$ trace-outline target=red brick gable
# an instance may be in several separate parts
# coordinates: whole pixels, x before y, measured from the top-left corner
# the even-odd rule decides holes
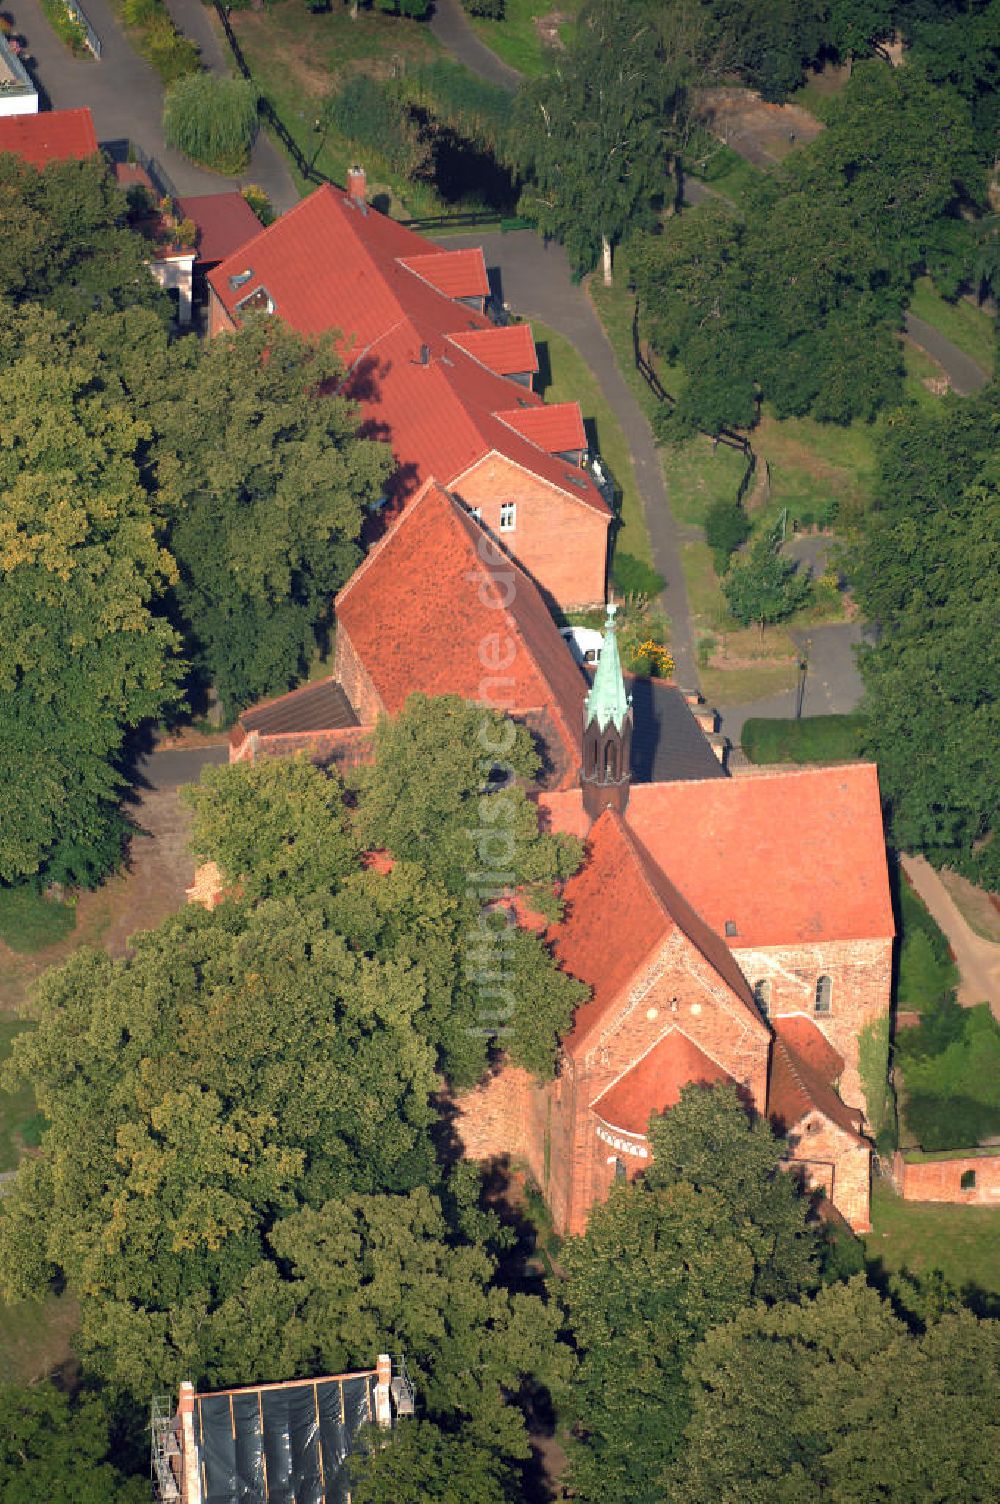
[[[713,1061],[681,1030],[674,1028],[592,1104],[592,1109],[609,1128],[616,1128],[634,1135],[646,1135],[652,1113],[662,1113],[677,1104],[684,1086],[693,1083],[709,1085],[733,1081],[729,1073]]]
[[[768,1082],[768,1115],[785,1133],[792,1129],[812,1112],[817,1111],[860,1143],[865,1141],[860,1131],[863,1115],[860,1110],[847,1107],[839,1097],[833,1084],[844,1067],[843,1058],[828,1043],[811,1019],[803,1018],[778,1018],[773,1021],[775,1036]]]
[[[388,714],[397,714],[410,693],[446,694],[503,704],[515,715],[547,717],[560,746],[563,768],[559,786],[567,786],[576,777],[586,684],[532,580],[490,538],[460,504],[438,485],[430,481],[346,584],[335,604],[338,624],[343,625]]]
[[[98,154],[98,144],[90,111],[87,107],[10,116],[0,118],[0,153],[12,152],[39,170],[52,161],[88,159]]]
[[[627,822],[650,856],[709,925],[733,949],[838,940],[885,939],[894,935],[877,773],[873,763],[783,771],[757,777],[632,785]],[[554,829],[580,834],[585,818],[579,793],[541,795],[540,808]]]
[[[564,1046],[571,1055],[579,1053],[596,1030],[613,1018],[631,982],[672,934],[679,930],[700,953],[760,1025],[760,1019],[747,983],[724,943],[709,928],[649,858],[616,812],[606,809],[590,831],[585,863],[564,887],[564,918],[546,934],[561,967],[592,987],[592,998],[578,1008]]]

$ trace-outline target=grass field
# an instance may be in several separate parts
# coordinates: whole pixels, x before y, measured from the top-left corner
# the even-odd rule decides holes
[[[993,374],[996,356],[997,333],[995,321],[984,311],[974,307],[962,298],[952,304],[938,295],[929,277],[923,277],[916,280],[909,306],[912,313],[929,324],[976,362],[989,374]]]
[[[14,887],[0,886],[0,938],[10,949],[23,954],[29,954],[59,942],[72,932],[76,922],[76,911],[73,905],[47,899],[30,884]]]
[[[441,56],[439,45],[427,26],[373,9],[362,9],[352,22],[348,6],[339,5],[314,13],[298,0],[278,0],[261,11],[232,11],[230,19],[255,81],[266,95],[305,156],[322,172],[341,184],[357,152],[349,140],[331,129],[323,133],[315,128],[323,103],[346,74],[359,67],[379,79]],[[394,214],[404,207],[413,212],[430,212],[441,207],[429,186],[410,183],[365,152],[370,193],[388,192]],[[302,193],[314,186],[303,182],[290,160],[288,164]]]
[[[536,76],[546,71],[548,47],[544,39],[545,29],[535,23],[548,21],[555,26],[558,38],[565,45],[572,34],[575,17],[584,0],[505,0],[503,21],[469,17],[480,40],[509,66],[528,76]]]
[[[693,152],[686,155],[684,161],[685,170],[738,207],[748,189],[752,189],[764,178],[762,172],[733,150],[714,138],[707,136],[700,138]]]
[[[653,568],[653,557],[640,494],[635,478],[628,444],[616,417],[589,367],[568,339],[534,319],[532,327],[538,348],[540,369],[538,387],[548,402],[578,401],[594,445],[606,459],[622,491],[621,525],[616,540],[616,552],[625,553]]]
[[[904,1202],[878,1177],[873,1184],[872,1213],[873,1231],[864,1238],[868,1260],[880,1262],[888,1272],[905,1268],[920,1274],[937,1268],[960,1289],[970,1284],[993,1294],[1000,1294],[1000,1208]]]

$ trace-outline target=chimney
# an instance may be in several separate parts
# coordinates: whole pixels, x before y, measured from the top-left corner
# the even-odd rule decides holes
[[[365,169],[356,164],[348,169],[346,186],[348,198],[356,206],[363,209],[367,208],[367,190]]]
[[[430,365],[430,347],[426,344],[421,344],[419,355],[419,363],[424,366]]]
[[[392,1375],[392,1367],[390,1355],[380,1354],[377,1359],[377,1380],[375,1392],[375,1417],[377,1425],[381,1428],[389,1428],[391,1424],[390,1386]]]
[[[198,1452],[194,1430],[194,1410],[195,1392],[193,1382],[183,1380],[180,1385],[177,1418],[178,1441],[180,1452],[180,1504],[203,1504]]]

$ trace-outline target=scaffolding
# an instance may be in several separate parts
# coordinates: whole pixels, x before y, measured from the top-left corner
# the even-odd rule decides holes
[[[176,1414],[173,1400],[166,1396],[154,1396],[151,1403],[151,1474],[154,1498],[160,1504],[177,1504],[181,1497],[179,1478],[181,1455],[176,1429]]]

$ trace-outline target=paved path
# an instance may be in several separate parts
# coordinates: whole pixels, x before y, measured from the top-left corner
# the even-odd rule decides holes
[[[499,59],[495,53],[479,40],[458,0],[435,0],[430,29],[444,48],[474,74],[490,83],[513,93],[522,81],[522,75]]]
[[[12,17],[14,33],[25,38],[30,69],[48,105],[57,109],[87,106],[91,109],[98,139],[102,142],[130,139],[159,161],[181,194],[220,192],[244,182],[259,181],[279,208],[288,207],[297,197],[290,175],[279,158],[280,176],[271,174],[267,153],[276,154],[268,141],[260,140],[247,174],[237,181],[198,167],[166,146],[162,130],[162,84],[151,66],[132,49],[118,25],[106,0],[86,0],[86,11],[102,42],[102,60],[75,59],[50,29],[37,0],[8,0],[4,12]]]
[[[901,855],[901,862],[905,875],[945,934],[953,952],[961,975],[958,998],[964,1006],[974,1006],[987,1000],[995,1017],[1000,1021],[1000,946],[977,935],[970,929],[938,875],[924,857]]]
[[[907,335],[941,365],[950,380],[953,390],[959,395],[969,395],[983,388],[989,381],[988,373],[954,344],[943,336],[932,326],[908,311],[905,315],[905,327]]]
[[[219,744],[158,750],[137,759],[135,773],[137,786],[164,791],[176,788],[182,784],[198,782],[204,766],[226,764],[229,758],[228,740]]]
[[[678,682],[688,688],[698,684],[686,588],[680,562],[680,535],[668,504],[659,455],[645,415],[622,377],[608,340],[584,289],[573,283],[565,253],[560,245],[545,242],[531,230],[458,237],[448,236],[448,247],[482,246],[493,282],[499,278],[501,296],[520,314],[540,319],[570,340],[590,368],[620,423],[632,454],[637,484],[643,500],[656,566],[667,582],[662,601],[671,623],[671,650],[674,655]]]
[[[791,633],[798,649],[807,659],[809,664],[801,714],[807,716],[849,713],[858,707],[864,687],[856,665],[854,649],[864,641],[863,628],[857,623],[835,623],[829,625],[797,630]],[[744,723],[753,717],[776,718],[794,718],[797,710],[797,688],[793,686],[779,694],[745,704],[716,706],[720,714],[722,731],[735,746],[739,746]]]

